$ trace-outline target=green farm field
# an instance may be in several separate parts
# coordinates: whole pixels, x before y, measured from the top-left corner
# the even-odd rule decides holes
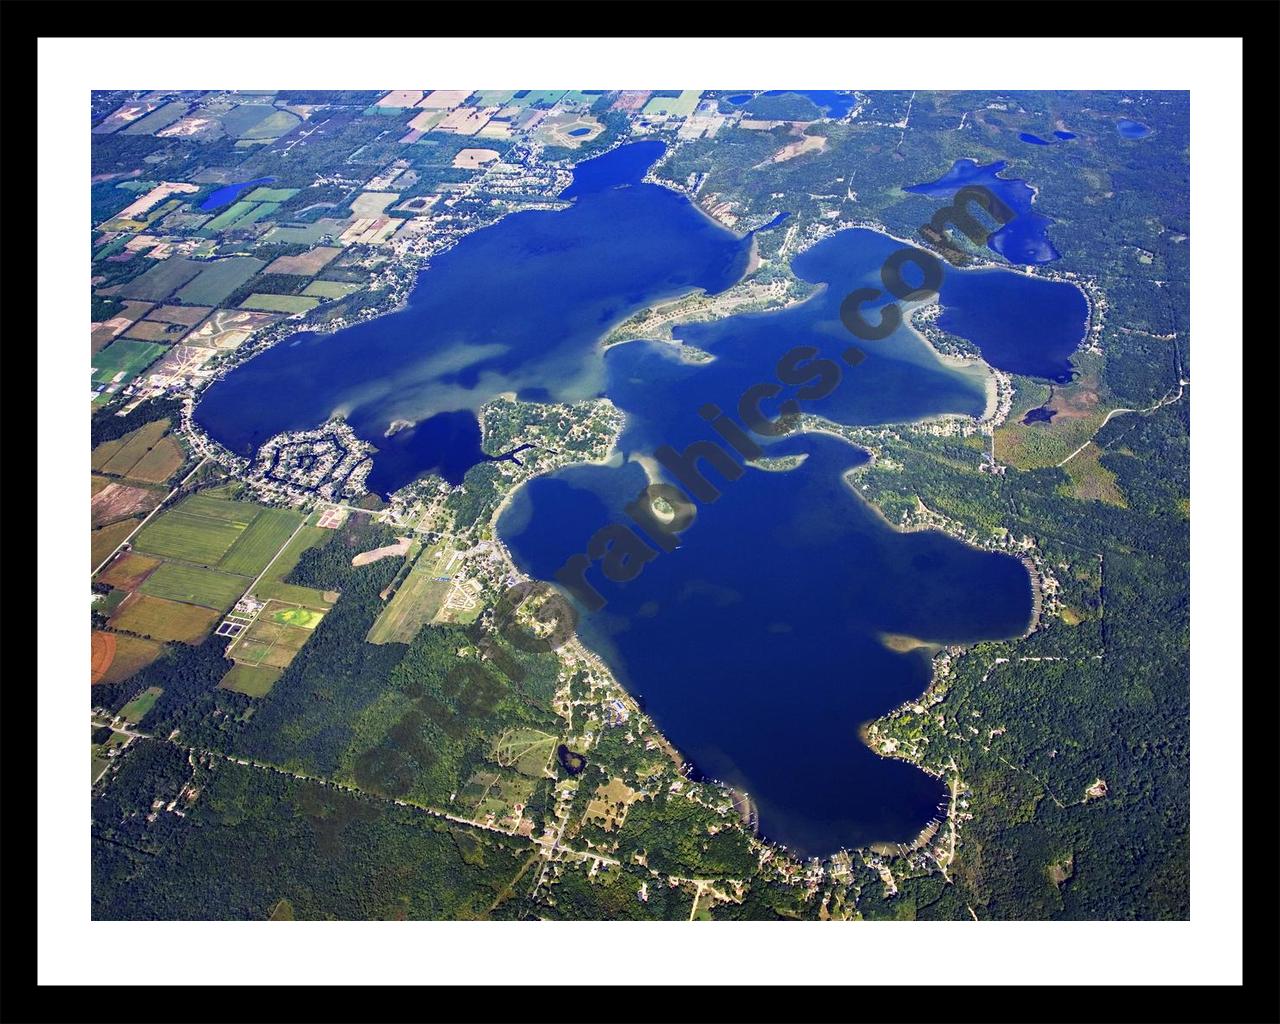
[[[109,621],[112,628],[129,632],[145,638],[162,641],[175,641],[191,645],[200,643],[220,618],[219,613],[211,609],[167,600],[143,594],[135,593],[121,604]]]
[[[306,312],[318,305],[321,300],[315,297],[261,293],[253,293],[245,301],[241,303],[240,308],[244,309],[296,313]]]
[[[91,363],[93,370],[92,379],[95,383],[104,384],[112,383],[118,375],[122,374],[121,383],[134,379],[167,350],[166,345],[122,339],[118,339],[93,356]]]
[[[252,580],[248,577],[232,575],[210,569],[171,562],[166,562],[149,575],[139,589],[142,593],[164,599],[199,605],[219,611],[226,611],[238,600]]]
[[[284,509],[265,508],[252,521],[218,563],[218,568],[226,572],[254,577],[268,565],[304,518],[298,513]]]
[[[265,697],[281,674],[281,669],[268,666],[236,663],[219,683],[219,687],[235,691],[251,697]]]
[[[296,533],[267,570],[255,588],[255,596],[262,600],[276,599],[282,602],[302,605],[321,610],[327,609],[332,602],[326,600],[324,591],[282,582],[296,566],[304,551],[312,547],[322,546],[334,537],[334,530],[307,525]]]
[[[249,526],[264,509],[260,506],[197,494],[158,516],[139,533],[134,546],[140,551],[210,567],[217,566]]]

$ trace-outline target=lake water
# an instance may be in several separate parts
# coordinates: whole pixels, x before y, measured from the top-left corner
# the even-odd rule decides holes
[[[990,190],[1015,212],[1015,217],[989,238],[987,246],[1014,264],[1033,265],[1051,262],[1061,257],[1048,238],[1048,230],[1053,220],[1035,211],[1032,204],[1036,192],[1023,180],[998,176],[1006,165],[1006,161],[997,161],[987,165],[979,165],[971,159],[963,158],[956,161],[944,175],[934,181],[906,187],[905,192],[950,199],[959,189],[969,185],[980,185]]]
[[[1123,138],[1135,140],[1143,138],[1151,134],[1152,129],[1146,125],[1136,121],[1123,119],[1116,122],[1116,130]]]
[[[806,301],[782,310],[674,327],[675,338],[712,355],[712,361],[685,361],[674,344],[632,342],[599,350],[598,337],[637,308],[697,289],[718,293],[742,277],[750,243],[713,223],[681,195],[640,180],[664,145],[646,141],[623,147],[578,167],[566,210],[520,212],[465,238],[426,269],[403,310],[329,335],[303,332],[240,366],[206,392],[194,415],[215,439],[246,455],[281,430],[311,428],[337,412],[378,449],[369,486],[385,494],[432,469],[453,481],[482,458],[474,410],[503,392],[557,402],[607,394],[627,416],[617,458],[611,466],[573,467],[536,480],[517,493],[497,527],[517,562],[534,577],[547,578],[630,500],[646,481],[639,457],[714,436],[697,411],[709,402],[732,411],[748,386],[770,380],[782,351],[805,344],[834,360],[854,341],[838,318],[841,300],[853,288],[879,285],[883,260],[903,243],[865,229],[838,232],[793,259],[793,270],[817,289]],[[1015,635],[1027,624],[1031,605],[1030,578],[1016,558],[975,550],[937,533],[897,534],[851,492],[842,475],[866,457],[835,437],[811,435],[773,442],[768,454],[805,454],[805,462],[787,473],[749,469],[713,504],[702,505],[682,547],[653,561],[625,587],[606,583],[608,606],[582,620],[582,631],[678,747],[706,774],[742,786],[759,805],[763,834],[806,852],[826,854],[843,845],[912,839],[944,797],[942,785],[906,763],[879,759],[857,739],[858,726],[924,690],[930,666],[923,652],[896,653],[882,642],[886,633],[943,643]],[[946,329],[973,338],[993,364],[1052,377],[1061,371],[1068,341],[1084,334],[1071,286],[1001,270],[948,269],[940,289]],[[905,422],[945,412],[982,413],[985,371],[943,363],[913,330],[902,327],[883,340],[856,342],[865,355],[831,395],[804,408],[845,425]],[[416,425],[385,437],[396,419]]]
[[[211,192],[200,205],[199,210],[204,211],[211,211],[227,205],[234,201],[243,193],[258,186],[267,184],[276,180],[276,177],[264,177],[245,182],[229,184]]]

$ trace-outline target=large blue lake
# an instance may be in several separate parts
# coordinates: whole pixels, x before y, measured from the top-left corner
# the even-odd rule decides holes
[[[330,335],[303,332],[240,366],[206,392],[195,417],[218,440],[244,455],[281,430],[310,428],[338,412],[379,448],[371,485],[385,494],[431,469],[454,480],[479,459],[474,410],[505,391],[538,401],[607,395],[627,416],[618,456],[608,466],[574,467],[534,480],[515,497],[497,526],[518,564],[536,578],[547,578],[642,488],[653,450],[715,436],[697,412],[710,402],[732,412],[746,387],[770,380],[781,353],[804,344],[837,361],[853,340],[839,319],[840,303],[853,287],[880,287],[880,267],[901,243],[865,229],[836,233],[794,259],[793,270],[816,287],[809,299],[783,310],[675,327],[675,337],[712,355],[711,361],[683,360],[675,344],[632,342],[601,350],[597,341],[612,325],[655,300],[700,289],[717,293],[742,278],[750,244],[710,221],[681,195],[639,181],[663,144],[639,143],[580,166],[565,211],[520,212],[469,236],[423,271],[405,309]],[[581,630],[677,745],[706,774],[741,786],[757,801],[763,834],[810,854],[875,840],[908,841],[936,811],[942,785],[905,763],[877,758],[858,739],[858,726],[923,691],[930,670],[923,652],[897,653],[883,642],[888,633],[941,643],[1015,635],[1027,625],[1032,599],[1027,571],[1011,556],[981,552],[936,533],[898,534],[857,497],[843,476],[865,456],[835,437],[814,434],[775,441],[768,454],[804,453],[805,462],[785,473],[750,468],[713,504],[702,504],[678,551],[662,554],[625,586],[596,579],[609,604],[582,620]],[[940,291],[947,329],[973,339],[992,364],[1057,380],[1084,332],[1083,300],[1074,287],[1006,271],[960,271],[948,267]],[[902,422],[944,413],[980,414],[986,402],[984,369],[943,363],[913,330],[903,326],[881,341],[856,341],[866,358],[845,370],[838,389],[804,408],[845,425]],[[397,419],[416,426],[383,437]]]

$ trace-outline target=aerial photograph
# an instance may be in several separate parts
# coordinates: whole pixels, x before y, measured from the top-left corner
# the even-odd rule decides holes
[[[849,89],[433,89],[95,90],[59,131],[89,134],[90,259],[67,247],[68,280],[90,282],[91,436],[73,441],[91,460],[90,821],[90,907],[93,921],[844,921],[1188,921],[1190,917],[1190,95],[1188,91],[861,91],[851,67]]]

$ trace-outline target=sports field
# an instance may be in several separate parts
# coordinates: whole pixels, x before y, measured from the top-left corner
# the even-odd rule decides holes
[[[249,577],[232,575],[210,569],[173,562],[166,562],[149,575],[139,588],[141,593],[164,599],[198,605],[225,612],[239,599],[251,582]]]

